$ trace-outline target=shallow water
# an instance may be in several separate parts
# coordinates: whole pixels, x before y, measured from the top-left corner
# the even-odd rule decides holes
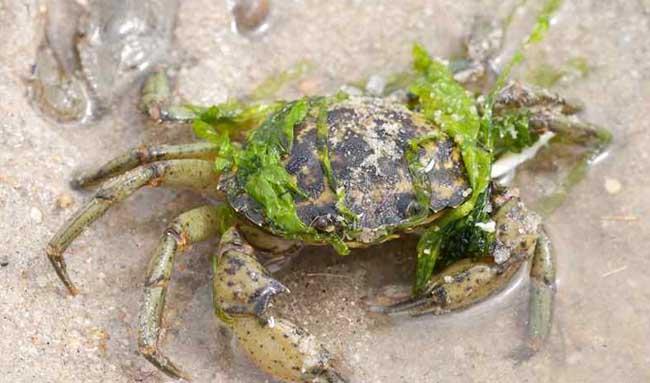
[[[327,251],[308,250],[280,275],[293,293],[281,299],[276,307],[311,330],[335,353],[354,382],[549,382],[650,381],[650,277],[647,245],[650,241],[648,215],[650,121],[645,115],[650,105],[650,3],[644,0],[592,1],[568,1],[558,12],[546,41],[531,50],[529,61],[515,75],[523,79],[542,64],[560,67],[573,58],[584,58],[591,69],[586,76],[566,76],[552,89],[586,102],[585,119],[609,128],[616,138],[607,158],[595,166],[562,207],[545,221],[558,253],[559,284],[553,331],[547,346],[529,361],[517,362],[516,355],[525,330],[527,291],[525,278],[505,293],[463,313],[440,317],[388,319],[365,311],[361,302],[385,284],[406,283],[412,264],[404,255],[413,243],[395,243],[340,259]],[[104,119],[82,126],[53,124],[33,111],[25,95],[24,79],[29,75],[43,27],[37,1],[0,2],[0,108],[0,265],[0,309],[0,380],[15,382],[102,382],[161,382],[170,381],[135,353],[135,326],[147,256],[165,226],[175,215],[202,202],[190,192],[146,190],[117,207],[78,239],[68,253],[68,265],[83,294],[69,299],[42,252],[48,238],[88,195],[70,190],[66,183],[77,168],[87,168],[141,142],[188,141],[187,129],[146,124],[134,105],[134,89]],[[410,44],[417,40],[441,58],[457,55],[476,15],[505,14],[511,6],[497,1],[274,1],[267,30],[245,38],[233,32],[226,1],[193,0],[180,2],[171,61],[179,64],[177,96],[198,103],[213,103],[246,94],[264,79],[305,59],[315,64],[302,81],[280,93],[283,97],[330,92],[344,84],[375,75],[388,75],[408,67]],[[208,245],[197,246],[179,259],[169,298],[164,349],[199,382],[272,382],[255,371],[213,321],[209,288]],[[510,49],[523,37],[533,11],[528,10],[516,18],[508,37]],[[56,204],[63,194],[72,197],[74,205],[63,209]],[[519,177],[524,191],[531,178]],[[610,187],[619,181],[621,190]]]

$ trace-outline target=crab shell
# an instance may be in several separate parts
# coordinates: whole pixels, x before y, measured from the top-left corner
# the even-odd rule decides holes
[[[296,177],[298,186],[307,194],[308,198],[295,197],[297,215],[306,224],[320,231],[339,234],[350,247],[362,247],[381,242],[413,229],[411,218],[420,211],[413,179],[405,154],[411,139],[431,134],[439,130],[421,115],[400,104],[377,98],[358,97],[330,104],[327,115],[328,136],[326,142],[334,180],[337,188],[343,187],[345,207],[357,215],[358,221],[354,231],[345,230],[343,213],[336,206],[337,196],[323,168],[319,155],[319,145],[324,145],[323,140],[318,138],[316,117],[308,116],[295,127],[292,152],[283,159],[286,170]],[[471,192],[460,151],[451,138],[441,134],[440,138],[420,144],[416,155],[430,187],[430,203],[427,217],[418,224],[434,221],[443,210],[459,206]],[[244,191],[234,174],[222,176],[219,188],[226,192],[228,202],[239,215],[263,230],[273,232],[272,224],[265,216],[262,207]]]

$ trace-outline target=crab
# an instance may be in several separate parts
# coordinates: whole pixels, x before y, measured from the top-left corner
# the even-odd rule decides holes
[[[609,137],[602,130],[575,117],[580,107],[553,93],[512,82],[498,91],[489,105],[469,97],[442,64],[416,50],[416,60],[426,79],[407,98],[334,95],[247,107],[229,104],[211,108],[166,109],[154,93],[166,88],[159,73],[146,87],[145,109],[157,118],[184,120],[191,116],[196,134],[209,140],[189,144],[136,147],[97,169],[74,178],[72,186],[85,188],[102,183],[98,191],[50,240],[46,252],[57,273],[71,294],[79,292],[67,272],[63,254],[75,238],[110,208],[143,187],[176,186],[190,188],[212,197],[211,202],[177,216],[165,231],[151,257],[144,284],[144,298],[138,322],[138,352],[170,377],[190,379],[160,348],[165,299],[176,255],[195,243],[219,237],[219,244],[212,258],[212,290],[216,318],[229,327],[251,359],[268,374],[285,381],[346,382],[327,350],[305,329],[285,319],[270,307],[274,296],[290,291],[269,272],[268,265],[287,258],[302,245],[331,245],[341,254],[411,235],[419,235],[417,277],[412,299],[370,309],[388,314],[435,315],[466,308],[503,289],[521,268],[530,263],[530,303],[527,344],[532,351],[538,350],[550,333],[555,282],[555,266],[550,242],[539,217],[522,203],[515,188],[499,186],[496,178],[521,162],[503,151],[493,141],[473,142],[455,124],[461,111],[479,119],[489,114],[504,127],[514,127],[513,119],[525,111],[527,133],[538,138],[522,146],[532,146],[550,135],[587,147],[578,168],[588,163],[603,149]],[[455,96],[449,104],[432,109],[426,99],[433,89],[426,74],[435,71]],[[453,106],[463,106],[456,114],[444,115]],[[482,157],[489,159],[486,171]]]

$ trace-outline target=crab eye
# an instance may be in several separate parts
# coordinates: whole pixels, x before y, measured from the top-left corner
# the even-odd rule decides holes
[[[422,213],[423,211],[422,205],[417,201],[414,200],[409,203],[407,207],[405,212],[407,216],[407,217],[411,217],[416,216]]]
[[[315,218],[312,225],[315,229],[320,231],[327,232],[333,232],[335,229],[331,215],[327,214],[329,215],[322,215]]]

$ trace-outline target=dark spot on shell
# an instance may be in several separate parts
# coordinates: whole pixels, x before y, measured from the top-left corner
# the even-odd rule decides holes
[[[469,187],[465,174],[464,166],[460,158],[459,149],[455,147],[452,140],[448,138],[436,140],[435,144],[428,145],[422,150],[421,155],[426,155],[426,158],[431,158],[434,164],[433,168],[427,173],[431,187],[431,209],[436,212],[448,207],[454,207],[459,205],[467,198],[463,194]],[[455,155],[458,161],[453,160]]]
[[[339,161],[349,167],[354,168],[361,168],[362,164],[367,157],[374,152],[369,146],[364,137],[356,132],[348,131],[343,137],[343,138],[339,144],[330,148],[332,152]]]
[[[401,216],[407,217],[411,217],[420,214],[422,211],[422,206],[418,202],[414,193],[402,193],[397,196],[396,204],[398,212],[401,212]]]
[[[291,174],[296,174],[303,166],[309,162],[309,157],[308,153],[302,153],[301,151],[294,147],[294,151],[291,156],[289,161],[286,166],[287,171]]]
[[[454,276],[454,282],[459,283],[460,283],[468,279],[469,277],[469,272],[462,272],[464,273],[460,273]]]
[[[234,275],[245,265],[244,261],[236,257],[232,256],[227,258],[228,264],[229,266],[223,270],[229,275]]]
[[[353,121],[358,120],[358,116],[354,108],[347,107],[339,107],[329,111],[328,114],[327,121],[330,126],[340,121],[350,120]]]
[[[289,173],[296,176],[298,186],[312,198],[317,199],[324,190],[325,186],[324,172],[322,170],[316,143],[317,139],[317,130],[314,123],[302,123],[295,130],[294,136],[296,137],[291,153],[287,160],[285,167]]]

